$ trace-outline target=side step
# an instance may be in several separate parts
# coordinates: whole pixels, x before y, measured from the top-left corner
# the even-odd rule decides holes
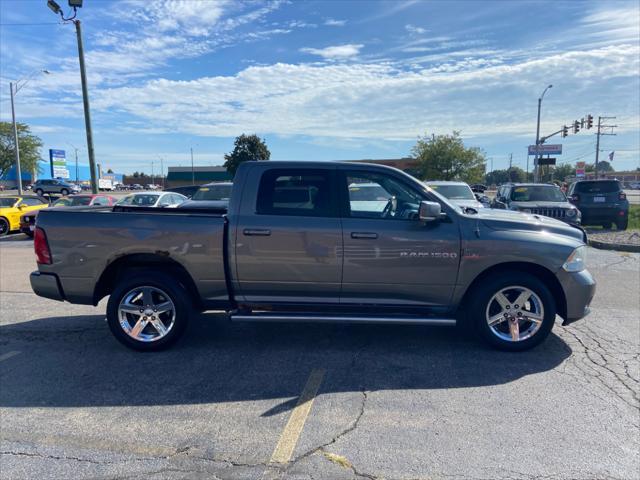
[[[456,326],[456,318],[444,318],[409,316],[373,316],[339,315],[334,314],[322,315],[316,313],[310,314],[290,313],[256,312],[254,313],[232,313],[229,317],[231,321],[262,322],[298,322],[302,323],[311,322],[363,323],[372,324],[413,324],[437,326]]]

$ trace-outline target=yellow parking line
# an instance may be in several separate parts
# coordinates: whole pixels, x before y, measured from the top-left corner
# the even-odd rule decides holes
[[[0,355],[0,362],[8,359],[21,353],[19,352],[21,351],[11,351],[4,354]]]
[[[294,409],[280,437],[277,445],[270,459],[270,463],[285,464],[290,460],[312,406],[315,397],[324,378],[325,369],[314,369],[311,373]]]

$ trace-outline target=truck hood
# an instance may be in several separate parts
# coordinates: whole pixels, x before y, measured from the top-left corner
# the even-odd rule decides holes
[[[496,230],[521,230],[539,232],[545,232],[570,237],[586,243],[586,234],[579,228],[571,226],[561,221],[552,218],[534,214],[528,214],[514,211],[484,208],[478,211],[473,217],[477,218],[482,224],[491,229]]]

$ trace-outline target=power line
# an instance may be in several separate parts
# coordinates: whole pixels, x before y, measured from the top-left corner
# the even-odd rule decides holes
[[[0,23],[0,26],[35,26],[54,25],[63,25],[62,23],[58,22],[48,22],[44,23]]]

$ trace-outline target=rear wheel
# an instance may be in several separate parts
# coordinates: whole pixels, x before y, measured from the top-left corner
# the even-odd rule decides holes
[[[605,229],[610,229],[612,224],[610,223],[612,222],[605,222],[601,223],[602,228]]]
[[[520,351],[529,349],[539,344],[549,335],[555,322],[556,306],[552,294],[542,281],[529,273],[507,272],[492,278],[478,286],[472,297],[470,308],[476,328],[483,339],[496,348],[509,351]]]
[[[70,192],[66,189],[61,189],[61,195],[63,196],[67,196],[69,193]]]
[[[4,218],[0,218],[0,237],[8,234],[10,230],[10,226],[8,220]]]
[[[36,194],[39,196],[43,196],[44,192],[42,189],[38,188],[37,190],[36,188]]]
[[[110,329],[118,341],[130,348],[142,351],[152,351],[164,349],[176,342],[183,333],[187,325],[191,311],[191,300],[187,292],[175,279],[161,272],[150,272],[122,280],[110,296],[107,307],[107,320]]]
[[[626,230],[628,227],[628,217],[624,217],[617,220],[616,223],[617,230]]]

